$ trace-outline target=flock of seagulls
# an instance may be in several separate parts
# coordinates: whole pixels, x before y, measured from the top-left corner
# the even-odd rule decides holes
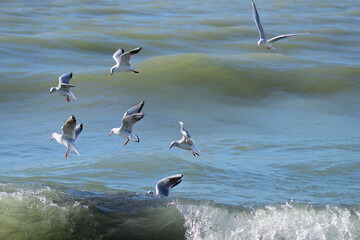
[[[126,146],[129,141],[139,142],[140,140],[138,136],[133,132],[134,124],[141,120],[145,116],[141,111],[146,101],[142,101],[125,112],[121,121],[121,127],[111,129],[109,136],[113,134],[123,137],[127,139],[123,146]],[[75,116],[71,115],[62,127],[62,133],[53,133],[51,140],[55,138],[58,143],[66,147],[67,151],[64,158],[67,159],[70,149],[80,155],[74,145],[76,140],[83,129],[83,123],[77,125]],[[140,73],[130,65],[135,54],[139,53],[142,48],[138,47],[125,52],[121,47],[112,56],[116,63],[115,65],[110,68],[110,75],[112,76],[114,72],[127,72]],[[280,35],[267,40],[265,36],[265,33],[261,24],[259,15],[257,11],[255,3],[252,0],[252,7],[253,17],[259,33],[260,38],[258,42],[258,46],[265,45],[269,49],[277,50],[271,44],[285,38],[307,34],[309,33],[300,33]],[[70,91],[75,86],[70,83],[73,75],[72,72],[59,76],[59,86],[50,88],[50,94],[55,92],[62,96],[66,96],[67,102],[70,102],[70,97],[76,101],[75,95]],[[183,137],[178,141],[172,141],[169,150],[174,146],[185,150],[190,150],[195,157],[200,155],[200,151],[196,146],[188,131],[184,129],[184,125],[183,122],[179,122],[180,126],[180,131]],[[156,186],[156,196],[168,196],[170,189],[179,184],[182,180],[183,174],[177,174],[161,179]],[[151,191],[147,194],[154,194]]]

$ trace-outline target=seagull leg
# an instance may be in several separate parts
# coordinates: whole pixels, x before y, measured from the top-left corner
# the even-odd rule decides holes
[[[67,96],[67,102],[70,102],[69,96]]]
[[[65,155],[65,159],[67,159],[69,152],[70,148],[69,150],[69,147]]]
[[[128,143],[130,139],[127,139],[127,140],[123,146],[123,147]]]
[[[192,149],[192,155],[193,153],[194,157],[196,157],[195,153]]]

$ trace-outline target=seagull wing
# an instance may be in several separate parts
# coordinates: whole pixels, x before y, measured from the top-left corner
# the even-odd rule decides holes
[[[74,140],[75,140],[75,134],[76,120],[74,116],[72,115],[71,115],[66,122],[62,127],[62,137],[68,138]]]
[[[260,21],[260,17],[259,16],[254,2],[252,0],[252,5],[253,17],[259,33],[260,39],[266,39],[264,31]]]
[[[125,113],[123,117],[124,119],[127,116],[137,113],[140,113],[144,105],[145,101],[143,101],[141,102],[135,106],[134,106],[131,108],[126,112]]]
[[[185,138],[187,141],[187,139],[191,139],[191,137],[188,131],[183,128],[183,122],[179,122],[181,130],[180,128],[180,131]]]
[[[120,56],[120,64],[123,65],[131,65],[131,63],[133,56],[139,52],[142,48],[141,47],[137,47],[137,48],[131,50],[124,53]]]
[[[142,119],[144,117],[144,113],[136,113],[129,115],[122,118],[122,124],[123,128],[127,130],[127,131],[131,133],[133,131],[133,127],[135,123]]]
[[[79,134],[82,132],[83,128],[83,124],[82,123],[78,125],[77,125],[75,129],[75,139],[73,140],[76,140]]]
[[[179,184],[182,180],[183,174],[176,174],[162,179],[157,183],[156,188],[156,195],[162,195],[167,197],[169,194],[169,190]]]
[[[267,43],[273,43],[282,39],[290,37],[302,35],[306,34],[310,34],[308,33],[296,33],[294,34],[290,34],[280,35],[275,37],[268,40]]]
[[[124,50],[120,48],[121,49],[119,49],[114,53],[112,57],[113,57],[113,58],[117,64],[120,64],[120,58],[121,56],[124,52]]]
[[[65,74],[64,74],[59,77],[59,87],[61,87],[63,85],[67,85],[71,87],[73,87],[70,83],[71,78],[72,80],[72,72],[69,73]]]

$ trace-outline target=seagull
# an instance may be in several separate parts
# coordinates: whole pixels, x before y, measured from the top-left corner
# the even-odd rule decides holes
[[[79,152],[77,150],[74,146],[74,144],[78,136],[81,132],[83,129],[83,123],[76,125],[76,121],[75,116],[71,115],[66,122],[62,127],[62,134],[57,133],[53,133],[52,136],[51,141],[55,138],[58,143],[66,147],[67,147],[67,151],[65,155],[65,159],[67,159],[70,149],[70,148],[73,150],[80,156]]]
[[[290,37],[307,34],[310,34],[308,33],[300,33],[290,34],[280,35],[272,38],[268,40],[266,40],[265,34],[262,26],[260,22],[260,18],[259,16],[254,2],[252,0],[252,8],[254,20],[257,27],[259,33],[260,39],[258,42],[258,44],[259,46],[263,44],[267,45],[267,49],[271,49],[268,47],[270,47],[274,50],[276,50],[271,44],[277,41],[285,38]]]
[[[138,136],[134,133],[133,132],[133,127],[136,122],[140,120],[144,117],[144,113],[140,113],[144,105],[144,100],[137,105],[131,108],[126,112],[125,113],[121,121],[122,123],[123,124],[119,128],[115,128],[111,129],[109,136],[113,134],[127,138],[127,140],[123,146],[125,146],[129,141],[130,140],[137,142],[141,141],[140,140]]]
[[[200,155],[200,152],[198,148],[196,147],[194,142],[187,130],[186,131],[183,127],[183,122],[179,122],[180,126],[180,132],[182,133],[183,137],[178,141],[173,141],[170,146],[169,149],[170,149],[174,146],[187,150],[192,150],[193,155],[196,157],[196,155]]]
[[[182,180],[183,174],[174,174],[176,175],[169,176],[160,180],[157,184],[156,187],[156,196],[163,196],[168,197],[169,195],[170,188],[172,188],[179,184]],[[146,194],[154,194],[152,193],[154,192],[150,191]]]
[[[71,94],[71,88],[76,86],[71,85],[70,82],[70,81],[72,77],[72,72],[69,73],[65,74],[64,74],[59,77],[59,83],[58,87],[54,87],[50,88],[50,94],[54,92],[56,92],[61,95],[66,96],[67,96],[67,102],[70,102],[69,96],[76,100],[76,98],[72,92]]]
[[[131,65],[131,63],[133,56],[139,52],[142,48],[140,47],[138,47],[126,52],[122,49],[121,48],[116,51],[113,55],[113,59],[114,59],[116,63],[113,67],[111,67],[110,71],[111,77],[114,72],[127,72],[131,71],[135,73],[139,73],[139,72],[133,69]]]

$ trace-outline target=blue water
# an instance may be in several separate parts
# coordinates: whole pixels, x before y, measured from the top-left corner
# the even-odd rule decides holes
[[[251,2],[226,1],[134,1],[130,3],[109,1],[18,1],[0,2],[0,131],[0,239],[306,239],[360,239],[360,184],[359,136],[360,30],[360,5],[352,1],[255,1],[268,39],[285,33],[310,32],[309,35],[284,39],[274,44],[276,51],[257,46],[258,34],[251,12]],[[123,112],[143,100],[145,117],[135,125],[134,131],[140,138],[140,143],[130,142],[124,147],[125,138],[108,136],[111,129],[120,126]],[[71,114],[85,127],[75,144],[81,156],[71,152],[65,160],[66,148],[50,140],[52,132],[61,132],[61,127]],[[138,46],[144,48],[133,58],[133,66],[142,73],[116,73],[110,77],[110,67],[114,65],[112,55],[119,47],[128,50]],[[153,190],[159,179],[177,173],[184,173],[183,182],[171,190],[170,199],[144,195]],[[176,148],[169,149],[170,143],[181,138],[179,121],[183,122],[201,152],[197,159],[188,151]],[[58,84],[58,76],[73,71],[72,90],[77,99],[67,103],[65,97],[48,93],[49,89]]]

